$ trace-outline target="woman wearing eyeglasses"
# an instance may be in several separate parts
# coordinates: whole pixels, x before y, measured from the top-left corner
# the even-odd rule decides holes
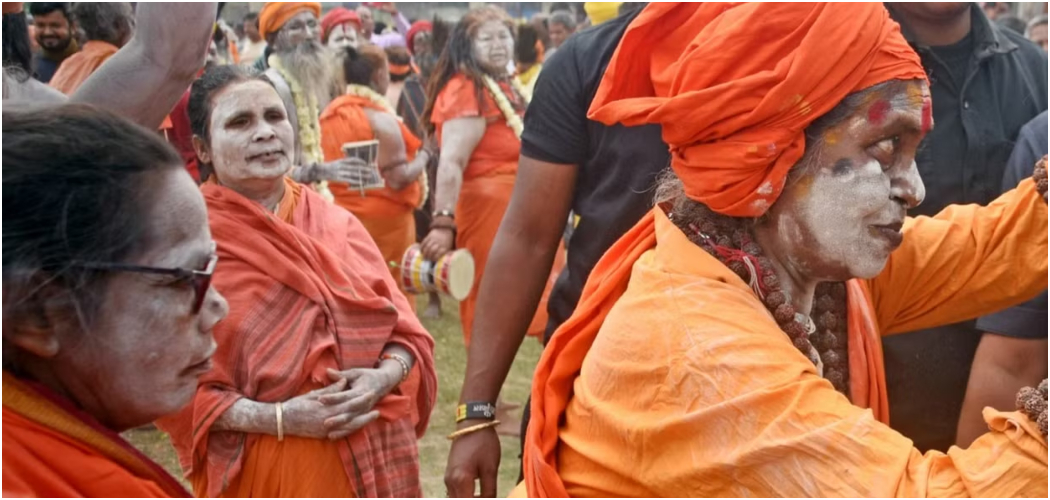
[[[282,100],[267,81],[247,76],[241,68],[226,66],[209,69],[192,87],[188,108],[198,159],[215,173],[201,188],[208,207],[209,222],[221,257],[214,285],[230,302],[230,317],[214,330],[218,346],[212,370],[204,376],[192,404],[179,414],[158,423],[169,432],[197,496],[266,497],[408,497],[421,495],[416,439],[424,432],[436,395],[432,339],[418,322],[391,276],[379,251],[361,223],[346,211],[286,177],[293,164],[294,137]]]
[[[209,285],[217,259],[202,198],[177,153],[154,133],[111,114],[83,105],[68,105],[25,113],[3,112],[3,494],[38,497],[130,497],[189,496],[181,485],[117,434],[179,410],[193,398],[200,377],[209,370],[215,347],[213,328],[228,312],[226,301]]]

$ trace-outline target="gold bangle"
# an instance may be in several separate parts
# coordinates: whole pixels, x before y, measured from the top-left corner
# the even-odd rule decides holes
[[[277,438],[278,442],[283,441],[284,434],[283,427],[283,402],[277,402],[275,406],[277,426]]]
[[[453,441],[459,437],[496,426],[500,424],[500,420],[492,420],[494,421],[479,424],[456,431],[448,435],[448,440]]]

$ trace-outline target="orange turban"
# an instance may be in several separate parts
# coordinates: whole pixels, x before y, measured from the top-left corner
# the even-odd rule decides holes
[[[804,155],[804,129],[850,94],[885,81],[927,78],[920,62],[881,3],[836,3],[814,4],[788,3],[652,3],[631,23],[609,65],[590,108],[589,117],[604,124],[659,124],[672,154],[672,167],[684,184],[687,196],[726,216],[755,217],[762,215],[781,193],[789,169]]]
[[[10,14],[19,13],[23,12],[23,2],[2,2],[2,13],[6,15],[6,14]]]
[[[321,12],[321,4],[316,2],[267,2],[260,12],[258,18],[260,35],[265,39],[268,34],[276,32],[290,19],[303,10],[309,10],[319,17]]]

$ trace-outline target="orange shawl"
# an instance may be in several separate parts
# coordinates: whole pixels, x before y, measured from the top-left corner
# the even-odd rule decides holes
[[[325,161],[333,161],[345,157],[341,147],[344,143],[376,139],[368,118],[365,109],[387,112],[386,108],[380,106],[366,98],[353,95],[345,95],[336,99],[325,109],[320,118],[322,145]],[[371,218],[380,217],[388,217],[410,213],[421,204],[422,189],[418,181],[402,190],[396,191],[387,187],[363,191],[348,188],[344,183],[329,183],[329,188],[335,198],[336,203],[359,216]],[[406,161],[412,161],[422,144],[403,123],[399,121],[406,152]]]
[[[111,430],[103,426],[92,417],[40,384],[20,380],[4,370],[3,378],[3,496],[31,497],[190,497],[189,493],[172,477]]]
[[[894,253],[882,274],[869,282],[854,280],[848,283],[848,336],[852,405],[871,409],[873,416],[852,415],[858,422],[849,434],[835,434],[841,450],[836,463],[826,462],[824,473],[844,468],[854,481],[826,476],[811,463],[796,472],[794,453],[807,455],[806,436],[821,444],[817,431],[796,423],[794,436],[781,437],[782,447],[753,451],[741,439],[761,440],[763,432],[742,437],[718,428],[705,429],[722,437],[721,460],[740,459],[741,475],[736,486],[758,496],[822,496],[855,488],[852,496],[919,495],[957,491],[965,483],[965,492],[981,497],[1031,493],[1033,485],[1046,486],[1046,442],[1032,423],[1017,414],[985,414],[994,431],[966,451],[953,449],[951,459],[935,452],[922,457],[904,437],[875,422],[860,424],[866,418],[888,423],[885,377],[879,336],[958,322],[1018,303],[1045,289],[1047,266],[1047,208],[1030,180],[987,207],[951,206],[935,218],[908,219],[903,246]],[[667,256],[698,251],[698,260],[713,260],[689,243],[657,206],[608,251],[590,275],[574,315],[555,332],[537,367],[532,388],[532,413],[524,448],[525,483],[530,497],[562,497],[568,494],[559,474],[558,451],[562,433],[569,432],[564,416],[573,398],[580,371],[607,318],[625,293],[642,260],[656,245],[661,230],[672,236]],[[748,403],[758,412],[767,399],[774,412],[758,418],[772,427],[780,422],[805,422],[808,415],[825,418],[849,407],[824,379],[807,380],[801,372],[798,385],[817,391],[773,402],[775,387],[756,390],[739,402],[732,386],[711,388],[726,398],[718,409]],[[690,432],[703,433],[705,422],[664,403],[651,411],[647,427],[672,435],[671,428],[680,429],[668,449],[691,445]],[[782,459],[785,479],[751,481],[743,457],[761,457],[752,467]],[[705,278],[748,288],[724,265],[696,263],[693,270],[669,269],[674,273],[703,273]],[[681,463],[682,470],[664,470],[668,478],[712,468],[716,465],[695,457],[693,463]],[[624,397],[650,398],[653,387],[616,387]],[[688,480],[678,482],[680,490],[649,492],[654,495],[695,496]],[[1017,477],[1031,472],[1032,459],[1038,462],[1040,446],[1043,477]],[[636,435],[637,445],[660,448],[652,436]],[[803,492],[807,475],[827,490]],[[768,320],[766,310],[755,299],[756,323]],[[606,457],[631,457],[631,450],[604,451]],[[720,306],[697,299],[698,307],[717,312]],[[663,301],[654,300],[651,304],[633,305],[647,310],[659,309]],[[716,496],[737,496],[727,489],[707,493]],[[630,466],[640,477],[647,467]],[[807,372],[815,368],[798,355]],[[737,373],[735,379],[749,383],[745,373]],[[1025,269],[1024,280],[1010,269]],[[711,382],[696,374],[696,385]],[[878,470],[885,485],[872,480]],[[787,336],[776,335],[789,348]],[[592,415],[599,411],[588,403]],[[613,446],[623,441],[609,438]],[[600,424],[592,420],[592,432]]]
[[[520,148],[520,141],[509,126],[492,96],[486,91],[482,92],[484,104],[478,102],[473,81],[462,74],[456,74],[439,93],[433,108],[431,120],[436,127],[438,142],[442,139],[442,125],[449,120],[466,117],[483,117],[489,122],[482,138],[472,153],[463,175],[463,180],[503,173],[516,174]],[[515,95],[506,83],[500,83],[509,100]]]
[[[758,217],[778,198],[788,171],[802,157],[805,147],[804,129],[850,94],[885,81],[926,79],[923,67],[881,4],[705,3],[652,3],[631,23],[611,61],[590,107],[589,118],[608,124],[659,124],[672,154],[671,166],[684,183],[687,196],[722,214],[739,217]]]
[[[301,189],[288,223],[228,188],[213,184],[201,186],[209,209],[209,221],[221,257],[213,284],[230,303],[230,315],[214,329],[218,348],[213,360],[214,369],[203,377],[193,403],[178,415],[164,421],[187,474],[207,473],[208,496],[217,496],[240,471],[246,451],[257,440],[255,435],[231,432],[211,432],[211,425],[241,397],[267,402],[287,401],[306,384],[329,385],[326,369],[373,368],[385,344],[395,342],[412,352],[417,362],[410,379],[378,404],[382,418],[338,443],[345,471],[358,497],[420,495],[418,474],[405,473],[418,464],[416,439],[424,433],[436,396],[436,377],[433,362],[433,341],[415,317],[393,280],[380,254],[361,224],[348,212],[331,205],[309,189]],[[286,197],[279,212],[292,204]],[[412,433],[412,420],[419,420]]]

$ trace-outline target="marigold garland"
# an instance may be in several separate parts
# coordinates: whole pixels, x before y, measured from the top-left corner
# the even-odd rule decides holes
[[[488,75],[484,75],[483,80],[487,90],[496,102],[497,106],[503,115],[508,125],[520,140],[523,130],[523,122],[504,92],[495,79]],[[511,85],[519,95],[524,96],[524,89],[519,89],[520,84],[512,79]],[[526,100],[526,106],[529,101]]]

